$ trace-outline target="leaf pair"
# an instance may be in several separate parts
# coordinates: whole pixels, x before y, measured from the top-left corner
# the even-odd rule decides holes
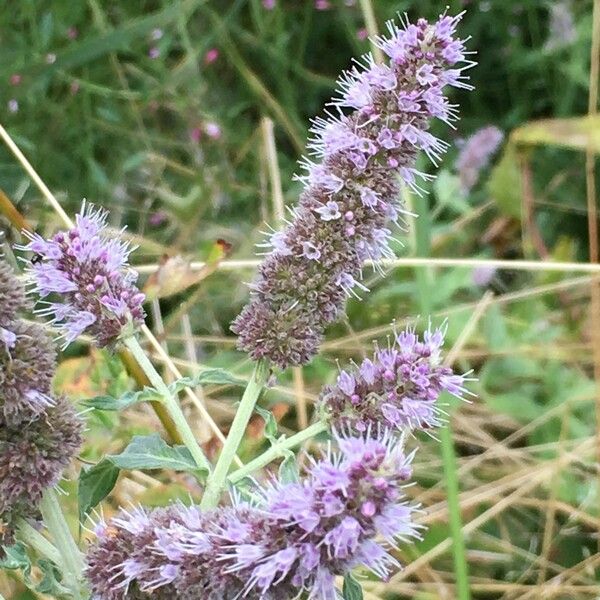
[[[83,469],[80,476],[78,493],[79,501],[79,518],[82,523],[92,510],[113,490],[121,470],[142,470],[165,469],[181,472],[187,472],[196,474],[208,472],[205,469],[198,467],[188,449],[184,446],[169,446],[157,433],[146,436],[135,436],[122,453],[117,455],[108,455],[91,468]]]

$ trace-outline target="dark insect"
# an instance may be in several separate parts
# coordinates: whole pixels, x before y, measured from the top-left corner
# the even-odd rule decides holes
[[[34,254],[31,260],[31,263],[35,265],[35,264],[39,264],[42,262],[43,258],[43,256],[39,254]]]

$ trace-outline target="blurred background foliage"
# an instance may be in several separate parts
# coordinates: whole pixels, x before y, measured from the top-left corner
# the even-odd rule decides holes
[[[245,374],[247,360],[237,352],[228,325],[246,300],[252,268],[188,270],[188,260],[205,261],[216,267],[220,261],[252,258],[267,223],[277,223],[277,174],[281,181],[284,204],[294,205],[301,187],[293,178],[313,119],[331,97],[338,74],[369,48],[361,2],[350,0],[180,0],[175,1],[19,0],[0,13],[0,107],[3,124],[70,215],[84,197],[110,210],[111,225],[126,229],[139,248],[132,262],[146,266],[166,264],[146,285],[156,299],[149,307],[151,325],[181,368],[193,372],[199,365],[226,367]],[[422,316],[416,327],[449,318],[448,345],[456,341],[486,290],[494,293],[480,322],[459,356],[458,365],[477,374],[475,403],[457,407],[454,416],[464,524],[475,523],[466,537],[473,595],[479,598],[594,598],[600,591],[598,464],[594,462],[594,382],[588,275],[544,270],[438,267],[432,264],[425,269],[391,268],[385,278],[369,270],[365,275],[372,292],[362,301],[350,301],[347,320],[331,328],[321,356],[301,371],[283,375],[264,400],[286,433],[301,427],[322,384],[334,378],[337,364],[367,353],[374,338],[385,344],[390,322]],[[449,4],[451,11],[467,10],[461,27],[478,64],[469,72],[476,91],[452,93],[462,115],[454,130],[438,124],[433,130],[452,146],[438,167],[421,160],[420,169],[439,176],[419,205],[428,244],[419,246],[414,231],[399,236],[398,256],[460,257],[576,261],[589,261],[584,131],[600,135],[598,120],[587,120],[593,0],[483,0],[461,1],[371,0],[379,28],[397,13],[434,18]],[[438,548],[449,537],[438,445],[425,438],[416,470],[419,482],[409,493],[426,504],[430,528],[423,543],[400,553],[406,563],[433,549],[433,555],[388,584],[366,586],[372,598],[453,598],[452,554]],[[77,398],[125,391],[134,385],[117,360],[81,345],[62,360],[57,386]],[[35,227],[49,232],[61,223],[5,146],[0,149],[0,188]],[[86,462],[122,448],[132,434],[158,429],[154,415],[141,409],[117,417],[100,412],[90,416],[90,442],[82,457]],[[155,478],[122,479],[106,508],[130,501],[157,503],[198,493],[189,479],[155,474]],[[465,139],[490,124],[504,132],[504,142],[469,190],[463,188],[457,160]],[[209,408],[226,430],[237,397],[237,389],[210,387],[203,391]],[[241,458],[250,457],[261,446],[261,419],[256,418]],[[7,220],[0,220],[6,246],[20,237]],[[5,578],[0,584],[18,598],[18,584]],[[423,303],[423,279],[429,283],[432,295]],[[205,435],[208,452],[217,452],[218,444]],[[275,143],[276,163],[269,159],[269,145]]]

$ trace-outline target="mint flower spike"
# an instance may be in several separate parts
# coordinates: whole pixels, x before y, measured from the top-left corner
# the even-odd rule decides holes
[[[7,324],[15,319],[18,312],[26,308],[29,304],[24,287],[4,258],[0,254],[0,327],[7,327]],[[0,336],[0,343],[2,338]]]
[[[84,424],[69,401],[61,397],[52,401],[51,406],[46,407],[44,413],[34,420],[27,421],[17,426],[3,424],[0,429],[0,545],[10,545],[13,540],[13,528],[18,518],[39,519],[39,505],[45,491],[58,483],[64,470],[76,455],[81,447]]]
[[[495,126],[487,126],[478,130],[465,141],[456,160],[455,167],[459,176],[463,192],[468,194],[478,181],[482,169],[486,168],[502,143],[504,136],[503,132]]]
[[[23,285],[7,263],[0,257],[0,428],[8,426],[17,427],[41,416],[54,402],[51,392],[51,384],[56,366],[56,353],[53,343],[42,326],[35,323],[29,323],[19,318],[19,312],[29,306]]]
[[[407,502],[403,489],[411,475],[412,454],[406,455],[398,438],[383,432],[376,436],[369,433],[363,437],[336,436],[337,450],[330,450],[317,460],[311,460],[305,477],[299,483],[274,483],[264,490],[259,505],[239,504],[202,513],[198,507],[177,504],[149,512],[143,509],[122,512],[108,523],[101,522],[96,529],[97,539],[89,551],[87,574],[97,600],[137,599],[142,597],[215,600],[288,600],[305,594],[312,600],[337,600],[335,578],[362,566],[385,580],[399,565],[389,551],[400,543],[420,537],[420,528],[413,519],[416,507]]]
[[[357,295],[356,288],[368,291],[360,282],[364,262],[395,256],[390,246],[392,223],[403,227],[406,211],[400,198],[400,180],[420,194],[419,181],[431,178],[415,168],[416,155],[422,150],[435,164],[449,146],[428,132],[433,117],[449,124],[457,118],[456,107],[450,104],[443,90],[447,86],[471,89],[462,72],[474,64],[465,60],[464,42],[454,36],[460,16],[451,17],[444,14],[433,24],[421,19],[415,24],[388,24],[389,35],[375,40],[388,59],[387,64],[376,64],[371,55],[366,55],[341,77],[339,95],[332,101],[326,118],[317,118],[313,124],[314,137],[308,145],[311,157],[302,163],[305,174],[299,178],[305,189],[286,229],[271,235],[268,244],[271,250],[251,287],[251,301],[232,324],[232,331],[239,336],[238,346],[255,360],[266,358],[281,368],[308,363],[317,352],[326,327],[339,318],[348,295]]]
[[[18,249],[34,253],[36,259],[29,267],[34,292],[42,298],[53,297],[57,299],[45,303],[45,307],[37,313],[50,318],[52,322],[58,329],[66,347],[85,331],[93,337],[99,347],[113,346],[127,328],[143,325],[145,315],[142,305],[145,297],[135,285],[138,276],[128,265],[128,258],[132,249],[127,243],[113,237],[107,231],[107,212],[84,202],[72,229],[59,232],[47,240],[38,234],[24,233],[30,241]]]
[[[338,376],[336,384],[324,387],[318,402],[318,409],[333,428],[354,431],[360,434],[382,428],[401,434],[406,431],[423,430],[427,432],[444,424],[443,411],[438,402],[441,393],[445,391],[462,400],[472,393],[465,388],[465,383],[470,380],[468,374],[458,375],[449,367],[443,364],[442,351],[446,330],[445,324],[436,329],[428,328],[421,340],[412,327],[394,334],[393,342],[385,349],[377,348],[372,358],[366,358],[352,370],[342,370]]]

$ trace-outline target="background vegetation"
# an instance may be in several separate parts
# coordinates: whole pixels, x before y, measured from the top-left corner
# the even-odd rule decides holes
[[[149,323],[181,370],[191,374],[201,366],[224,366],[243,375],[249,370],[227,327],[245,301],[254,265],[238,261],[252,258],[267,222],[275,225],[298,196],[300,186],[292,177],[304,148],[310,119],[321,111],[333,91],[337,74],[370,47],[365,35],[365,9],[372,8],[378,28],[399,12],[433,18],[446,7],[467,11],[461,28],[479,64],[470,73],[476,91],[455,93],[462,117],[455,130],[438,130],[453,146],[437,169],[423,162],[422,169],[439,175],[425,199],[412,198],[422,216],[398,246],[398,257],[431,257],[426,267],[391,266],[385,277],[368,272],[370,293],[362,302],[350,301],[347,321],[331,329],[321,355],[307,367],[284,376],[263,400],[286,433],[306,425],[321,385],[334,379],[337,366],[368,352],[374,339],[385,345],[390,323],[416,322],[418,329],[449,319],[448,347],[460,340],[454,357],[463,370],[473,369],[480,380],[471,385],[478,398],[452,410],[471,590],[474,598],[597,598],[600,594],[600,476],[596,441],[594,365],[600,371],[598,344],[600,312],[590,310],[593,273],[546,269],[542,261],[587,262],[598,258],[587,226],[596,223],[589,158],[598,149],[599,123],[587,115],[592,37],[592,0],[362,1],[276,0],[274,8],[260,0],[99,1],[25,0],[5,6],[0,15],[0,106],[4,126],[70,215],[85,197],[111,211],[112,226],[126,229],[140,247],[134,256],[152,298]],[[368,598],[454,598],[454,580],[440,443],[425,437],[415,468],[418,482],[409,493],[425,505],[428,530],[422,543],[402,548],[401,559],[409,566],[387,584],[365,583]],[[77,398],[132,389],[135,385],[116,358],[81,345],[63,357],[57,387]],[[61,222],[13,155],[0,147],[0,188],[34,227],[49,232]],[[116,417],[99,412],[89,416],[90,440],[81,463],[122,448],[133,433],[161,430],[153,412],[136,408]],[[156,473],[122,478],[105,509],[131,502],[159,504],[198,493],[191,478]],[[490,124],[506,133],[503,147],[469,193],[462,192],[455,163],[462,139]],[[201,391],[209,410],[226,431],[239,390],[210,386]],[[436,258],[525,259],[534,264],[468,266],[436,264]],[[252,457],[262,443],[263,420],[255,418],[242,458]],[[0,593],[15,599],[28,597],[18,581],[0,573]],[[188,410],[210,453],[218,451],[218,445],[190,405]],[[559,3],[572,16],[572,28],[557,29],[555,10]],[[10,220],[0,218],[6,248],[19,237]],[[189,260],[208,262],[208,268],[191,270]],[[161,263],[160,275],[148,276]]]

